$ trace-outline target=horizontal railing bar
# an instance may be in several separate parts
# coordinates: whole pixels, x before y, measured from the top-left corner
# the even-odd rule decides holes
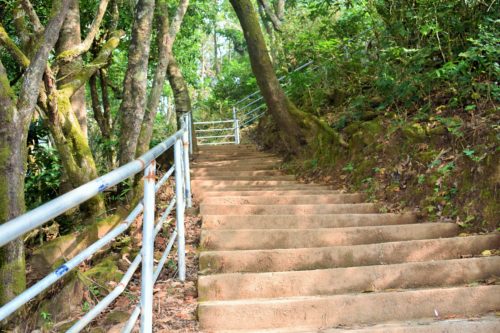
[[[298,67],[291,72],[292,73],[296,72],[306,67],[307,67],[313,63],[313,60],[310,60],[310,61]],[[286,75],[285,76],[286,78]]]
[[[228,135],[211,136],[198,137],[197,139],[203,140],[204,139],[221,138],[227,138],[236,136],[233,134],[228,134]]]
[[[156,237],[157,233],[158,234],[162,227],[164,222],[168,216],[169,216],[172,211],[174,206],[176,203],[176,197],[174,196],[171,201],[167,208],[165,210],[155,227],[154,236]]]
[[[153,284],[156,283],[159,276],[171,250],[176,239],[177,233],[175,229],[170,238],[166,248],[155,270],[154,275]],[[140,306],[136,305],[126,325],[122,330],[121,333],[130,333],[132,330],[140,314]]]
[[[197,125],[214,124],[219,123],[226,123],[233,122],[233,120],[219,120],[217,121],[211,121],[199,122],[195,122],[192,124]]]
[[[307,67],[313,63],[313,60],[311,60],[298,67],[291,72],[278,78],[279,83],[280,82],[286,78],[289,74],[296,72],[303,69],[303,68]],[[261,91],[259,90],[258,90],[248,95],[242,99],[241,99],[234,104],[235,106],[243,102],[256,95]]]
[[[154,275],[153,283],[155,283],[160,275],[165,263],[176,239],[177,235],[177,230],[175,229],[172,234],[169,241],[167,246],[160,260],[157,265],[155,270]]]
[[[203,143],[199,143],[199,145],[214,145],[231,144],[235,144],[235,142],[233,141],[224,141],[220,142],[215,142]]]
[[[243,115],[243,117],[247,116],[255,112],[264,107],[266,107],[266,104],[264,103],[262,104],[248,112]]]
[[[122,329],[121,333],[131,333],[139,317],[140,313],[140,306],[138,305],[136,305],[128,321],[127,322],[126,326]]]
[[[258,94],[261,91],[256,91],[254,92],[249,95],[248,95],[242,99],[241,99],[234,104],[235,105],[237,105],[241,103]]]
[[[206,132],[219,131],[231,130],[234,130],[234,128],[232,127],[228,128],[224,128],[208,129],[204,129],[196,130],[194,131],[198,133],[202,132]]]
[[[170,168],[158,182],[156,183],[155,188],[155,192],[157,192],[160,187],[165,183],[175,170],[175,166],[171,166]]]
[[[263,113],[258,114],[251,119],[244,122],[244,126],[248,125],[250,123],[256,119],[260,118],[261,117],[265,114],[265,112],[261,112]]]
[[[119,235],[124,232],[142,211],[143,210],[143,206],[142,202],[137,205],[125,219],[125,220],[97,241],[71,259],[41,280],[36,283],[22,293],[0,308],[0,321],[6,318],[20,307],[39,294],[81,263],[103,247],[115,239]],[[171,167],[158,183],[155,185],[155,192],[157,192],[161,186],[168,178],[172,173],[175,167]],[[171,201],[175,202],[175,198]]]
[[[238,109],[241,110],[242,110],[258,102],[259,101],[263,100],[263,98],[261,95],[259,98],[247,104],[240,108]]]
[[[147,165],[172,146],[176,140],[182,137],[183,128],[167,139],[147,152],[137,159],[119,168],[93,180],[69,192],[34,209],[5,223],[0,226],[0,247],[28,232],[51,220],[70,209],[75,207],[96,195],[141,171]]]

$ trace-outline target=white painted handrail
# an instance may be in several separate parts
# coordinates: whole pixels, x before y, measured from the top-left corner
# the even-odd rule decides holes
[[[184,217],[185,207],[191,207],[191,193],[189,163],[189,155],[192,151],[191,114],[186,114],[181,117],[181,129],[137,159],[107,174],[102,176],[1,225],[0,230],[0,247],[88,200],[94,196],[144,170],[144,194],[143,199],[122,222],[97,241],[85,249],[0,308],[0,321],[5,319],[17,310],[56,282],[81,263],[113,240],[127,229],[143,210],[143,238],[141,252],[134,260],[117,287],[71,327],[67,332],[79,332],[99,314],[115,299],[122,293],[141,262],[142,262],[141,299],[138,306],[141,317],[141,332],[152,332],[153,285],[163,266],[175,239],[177,240],[177,249],[179,276],[180,281],[185,281],[185,250]],[[154,270],[154,239],[163,226],[164,222],[175,206],[176,210],[176,228],[158,266]],[[175,195],[155,226],[155,194],[174,172],[175,174]],[[172,147],[174,147],[174,164],[158,182],[156,182],[156,158]],[[135,315],[132,325],[136,322],[138,315],[134,309],[131,320]]]
[[[233,119],[220,120],[212,121],[194,122],[195,132],[198,133],[208,133],[208,135],[200,136],[197,137],[199,145],[211,145],[234,144],[240,144],[240,129],[249,126],[255,121],[261,118],[265,113],[267,107],[263,97],[260,93],[260,91],[256,91],[235,102],[233,108]],[[278,78],[279,83],[283,81],[291,74],[309,67],[314,61],[309,61],[298,67],[288,74]],[[233,127],[217,128],[203,128],[209,125],[225,124],[223,123],[233,123]],[[286,82],[281,85],[286,87],[287,83]],[[244,102],[247,103],[242,106],[238,106]],[[225,132],[229,134],[225,135],[220,133]]]

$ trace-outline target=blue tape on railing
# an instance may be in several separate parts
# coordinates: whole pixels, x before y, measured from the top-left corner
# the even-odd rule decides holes
[[[63,275],[67,272],[68,272],[69,268],[65,265],[62,265],[56,269],[55,274],[59,277]]]
[[[98,187],[98,191],[101,192],[102,192],[108,188],[109,184],[105,183],[103,183]]]

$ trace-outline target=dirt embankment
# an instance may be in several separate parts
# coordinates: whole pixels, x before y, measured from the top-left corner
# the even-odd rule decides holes
[[[458,112],[444,109],[436,116],[424,121],[409,117],[406,122],[396,121],[391,113],[379,114],[366,121],[358,120],[349,122],[339,131],[350,147],[344,148],[329,143],[320,136],[310,139],[310,145],[298,156],[288,158],[283,168],[301,176],[302,180],[332,184],[341,189],[367,192],[372,201],[386,202],[386,211],[395,211],[406,209],[417,211],[425,220],[452,220],[468,231],[489,231],[499,228],[500,204],[500,153],[499,148],[500,128],[500,115],[493,110],[473,113],[464,111]],[[263,148],[279,151],[281,147],[277,143],[276,129],[270,119],[264,118],[251,135]],[[335,114],[331,123],[335,125]]]

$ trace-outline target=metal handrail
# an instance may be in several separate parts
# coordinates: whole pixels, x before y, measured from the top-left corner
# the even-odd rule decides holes
[[[239,144],[240,142],[239,121],[237,117],[236,108],[233,108],[233,119],[211,121],[195,122],[192,124],[195,126],[202,126],[218,124],[232,123],[234,125],[231,127],[217,128],[207,128],[195,129],[195,133],[208,133],[212,132],[214,135],[201,136],[197,136],[197,140],[199,145],[209,145],[226,144],[230,143]],[[220,139],[227,139],[229,138],[234,138],[234,141],[225,141],[207,142],[207,140]],[[216,135],[220,133],[225,131],[230,133],[223,135]]]
[[[207,129],[203,129],[195,130],[196,133],[207,132],[225,131],[234,130],[234,128],[232,127],[228,127],[226,128],[221,128]]]
[[[147,152],[137,159],[109,173],[79,187],[35,209],[9,221],[0,226],[0,247],[86,201],[95,195],[144,170],[144,195],[142,200],[121,223],[101,238],[0,308],[0,321],[6,318],[57,281],[88,258],[113,240],[127,229],[139,214],[143,211],[143,239],[141,253],[134,260],[117,287],[71,327],[67,332],[79,332],[123,292],[138,266],[142,262],[141,295],[139,310],[141,317],[141,332],[152,332],[152,320],[153,286],[162,268],[175,239],[177,239],[177,249],[179,276],[180,281],[185,281],[185,245],[184,216],[185,208],[191,206],[191,193],[189,163],[189,154],[192,150],[191,113],[181,116],[181,129],[158,145]],[[171,238],[172,245],[168,247],[154,272],[154,239],[162,227],[165,220],[176,205],[176,229]],[[175,171],[175,196],[155,226],[155,194]],[[156,158],[174,146],[174,164],[158,182],[156,182]],[[137,314],[133,323],[138,319]]]
[[[260,97],[249,103],[245,105],[238,109],[241,110],[242,110],[252,105],[253,105],[258,102],[263,100],[263,98],[261,95]]]
[[[255,120],[261,117],[266,113],[264,112],[260,112],[262,113],[258,114],[250,119],[245,121],[244,120],[243,126],[246,126],[250,124]]]
[[[231,144],[235,144],[235,142],[233,141],[219,141],[217,142],[203,143],[203,145],[216,145]]]
[[[234,121],[232,120],[218,120],[216,121],[212,121],[198,122],[194,122],[194,125],[203,125],[210,124],[225,123],[229,123]]]
[[[310,65],[315,61],[311,60],[307,62],[296,68],[291,72],[278,78],[279,83],[280,82],[290,75],[290,74],[301,70],[309,66]],[[235,103],[234,106],[236,106],[243,102],[260,93],[260,90],[258,90],[246,96]]]
[[[233,123],[233,128],[224,128],[206,129],[208,128],[195,129],[196,133],[216,132],[229,131],[234,131],[234,135],[213,135],[198,137],[199,145],[236,144],[240,144],[240,129],[247,126],[257,119],[263,116],[266,112],[257,112],[266,106],[263,96],[259,95],[261,91],[255,91],[233,104],[233,119],[210,121],[196,122],[192,123],[195,127],[200,126],[227,123]],[[279,82],[283,81],[291,74],[301,70],[311,65],[314,61],[308,61],[295,69],[289,73],[278,78]],[[222,140],[207,142],[207,139],[226,139],[234,136],[234,141]],[[246,104],[238,108],[236,107],[245,101],[249,101]],[[250,106],[253,106],[252,110],[246,111]],[[250,100],[257,95],[257,98]],[[286,83],[281,85],[286,87]],[[239,112],[241,115],[237,116]]]
[[[199,140],[207,139],[220,138],[225,138],[234,137],[234,134],[229,134],[225,135],[221,135],[209,136],[198,137]]]
[[[252,123],[254,120],[258,119],[263,116],[266,112],[256,112],[266,106],[263,96],[260,97],[245,105],[237,110],[241,112],[244,110],[253,105],[254,107],[249,111],[244,112],[241,116],[242,119],[244,119],[240,127],[245,127]],[[280,82],[286,79],[288,76],[309,66],[314,62],[311,60],[298,67],[291,72],[286,75],[279,77],[278,80]],[[246,100],[258,94],[259,92],[258,90],[250,95],[239,101],[235,103],[235,105],[239,104],[241,101]],[[287,84],[286,82],[281,86],[286,86]],[[257,113],[257,116],[252,114]]]

